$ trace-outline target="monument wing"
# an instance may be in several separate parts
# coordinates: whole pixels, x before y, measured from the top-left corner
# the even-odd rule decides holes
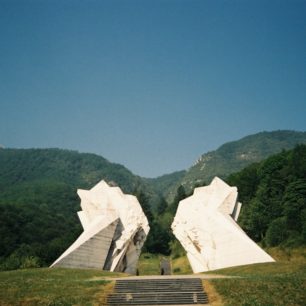
[[[265,262],[273,262],[273,258],[264,251],[253,241],[249,238],[236,222],[240,213],[241,203],[237,202],[237,188],[228,185],[216,176],[209,186],[201,187],[195,189],[193,195],[185,199],[180,202],[173,222],[171,226],[174,234],[185,249],[190,263],[194,273],[241,265]]]
[[[92,268],[131,273],[136,273],[137,264],[141,249],[149,232],[149,227],[148,222],[136,197],[131,195],[124,194],[119,187],[111,187],[104,181],[103,180],[90,190],[83,190],[79,189],[77,192],[81,199],[81,206],[82,210],[77,213],[84,230],[78,238],[50,267],[58,266],[76,268]]]

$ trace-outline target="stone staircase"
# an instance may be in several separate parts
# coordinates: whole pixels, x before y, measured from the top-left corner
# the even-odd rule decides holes
[[[107,305],[111,306],[112,305],[122,306],[131,305],[140,305],[144,306],[153,305],[208,305],[208,299],[207,295],[203,290],[202,281],[198,278],[192,278],[188,279],[184,278],[160,278],[158,279],[124,279],[116,281],[114,292],[108,296]]]

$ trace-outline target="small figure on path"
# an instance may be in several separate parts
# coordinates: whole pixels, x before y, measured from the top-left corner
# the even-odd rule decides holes
[[[162,257],[162,259],[160,261],[160,274],[163,275],[171,275],[171,267],[170,260],[166,258]]]

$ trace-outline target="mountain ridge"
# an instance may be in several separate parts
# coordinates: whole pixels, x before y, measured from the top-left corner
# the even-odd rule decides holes
[[[202,154],[198,159],[186,172],[183,178],[172,184],[172,187],[165,191],[164,194],[169,201],[172,201],[177,188],[181,185],[185,188],[187,192],[191,191],[195,186],[200,185],[208,184],[214,176],[218,176],[223,179],[232,173],[236,172],[253,163],[258,162],[274,154],[276,154],[282,151],[291,149],[298,144],[306,144],[306,132],[301,131],[281,130],[276,131],[265,131],[243,137],[243,138],[225,143],[215,150]]]

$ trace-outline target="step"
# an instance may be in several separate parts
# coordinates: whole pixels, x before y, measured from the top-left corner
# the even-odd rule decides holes
[[[203,288],[198,286],[194,286],[178,287],[174,286],[158,287],[140,287],[134,286],[132,287],[115,287],[116,292],[148,292],[152,291],[167,292],[191,292],[189,291],[197,292],[195,291],[199,292],[203,291]]]
[[[124,279],[116,281],[114,292],[108,296],[107,305],[118,306],[136,305],[140,306],[149,305],[201,305],[208,304],[208,298],[206,293],[204,292],[201,279],[196,278],[188,279],[179,279],[150,279],[128,280]]]
[[[178,294],[180,293],[172,294],[172,295],[168,293],[159,294],[161,293],[153,294],[146,294],[136,293],[132,294],[128,293],[124,294],[117,294],[117,293],[109,295],[108,301],[123,301],[127,302],[132,301],[165,301],[180,300],[180,301],[197,302],[197,301],[206,302],[207,301],[207,297],[204,293],[200,293],[188,292],[190,293]]]

